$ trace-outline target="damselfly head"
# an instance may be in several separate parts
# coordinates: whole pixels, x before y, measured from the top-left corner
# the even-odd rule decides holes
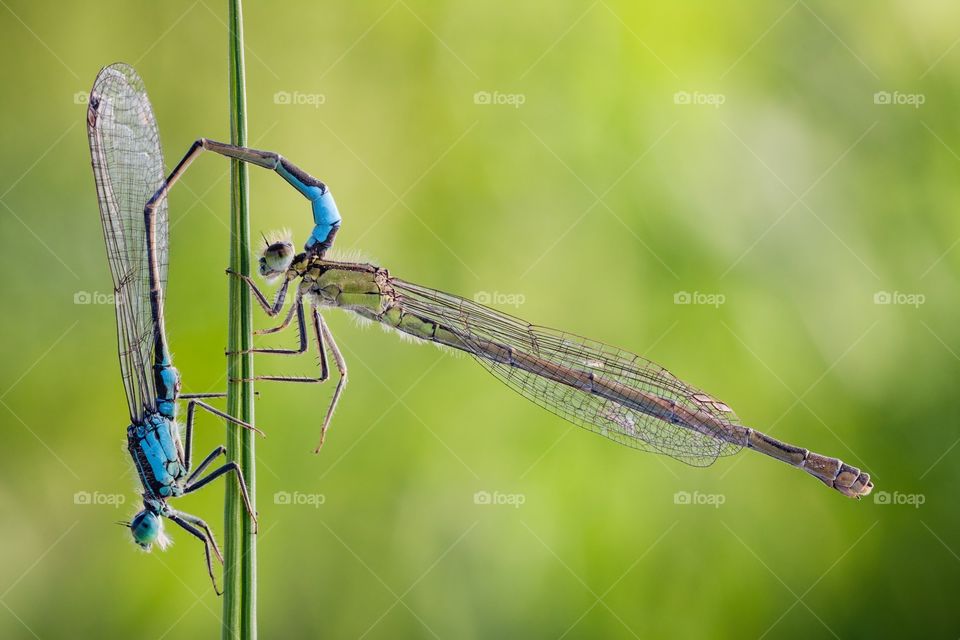
[[[129,527],[135,543],[141,548],[149,552],[154,542],[162,549],[166,548],[169,541],[163,530],[163,524],[159,515],[146,509],[139,512],[129,524]]]
[[[268,280],[274,279],[286,273],[292,263],[296,253],[292,241],[286,237],[281,239],[277,239],[271,242],[267,241],[259,259],[259,274]]]

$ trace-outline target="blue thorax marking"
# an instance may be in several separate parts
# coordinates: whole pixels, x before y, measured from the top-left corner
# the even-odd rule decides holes
[[[311,202],[315,226],[304,247],[308,250],[315,245],[323,243],[328,240],[332,231],[340,225],[341,218],[335,202],[329,189],[324,185],[309,185],[288,170],[281,161],[276,167],[276,171]]]
[[[171,419],[159,414],[147,414],[144,424],[137,428],[139,437],[137,443],[144,456],[154,478],[161,488],[161,495],[170,495],[162,491],[162,487],[173,485],[185,473],[179,456],[178,437],[175,424]]]

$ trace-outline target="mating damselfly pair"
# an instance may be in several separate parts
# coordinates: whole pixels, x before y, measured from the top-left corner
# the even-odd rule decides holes
[[[130,66],[117,64],[102,69],[91,92],[87,118],[91,152],[105,239],[117,297],[117,319],[121,367],[131,420],[127,432],[128,446],[142,483],[144,509],[128,523],[135,541],[145,549],[163,541],[162,518],[168,518],[204,541],[208,571],[213,579],[211,552],[220,557],[212,532],[202,520],[171,508],[166,500],[196,490],[222,474],[233,473],[243,490],[243,477],[234,461],[197,478],[224,451],[221,446],[191,470],[191,446],[194,411],[199,406],[240,428],[255,429],[209,406],[202,399],[224,394],[179,395],[179,375],[171,362],[164,326],[163,304],[168,246],[166,196],[194,160],[204,150],[275,171],[311,202],[315,226],[301,253],[288,238],[267,242],[259,259],[259,273],[270,282],[281,281],[273,302],[247,276],[239,273],[264,311],[273,318],[282,312],[291,283],[296,283],[293,302],[280,325],[256,333],[275,334],[296,322],[300,342],[297,349],[251,349],[256,353],[296,355],[307,352],[312,332],[320,359],[319,377],[257,376],[260,380],[321,383],[330,379],[329,355],[341,375],[321,424],[319,451],[346,382],[347,366],[320,309],[338,308],[420,340],[469,353],[492,374],[525,397],[577,425],[629,447],[664,454],[695,466],[708,466],[718,458],[749,448],[804,470],[845,496],[859,498],[873,489],[869,474],[839,460],[790,445],[742,424],[727,405],[677,379],[665,369],[640,356],[580,336],[530,324],[467,299],[404,281],[375,265],[332,260],[326,257],[342,221],[327,186],[278,154],[230,145],[199,138],[166,179],[155,119],[140,78]],[[183,440],[176,419],[176,401],[189,400]],[[243,491],[251,519],[255,517]]]

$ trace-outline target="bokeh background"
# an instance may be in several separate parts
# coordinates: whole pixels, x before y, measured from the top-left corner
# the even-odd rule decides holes
[[[799,637],[956,636],[960,561],[957,291],[960,185],[960,7],[946,2],[890,2],[845,6],[811,0],[642,6],[613,0],[558,3],[382,1],[363,3],[245,3],[250,138],[254,146],[277,150],[332,185],[345,220],[337,244],[390,268],[395,275],[479,300],[538,323],[573,331],[641,353],[732,405],[745,423],[871,471],[877,492],[861,502],[846,500],[802,473],[748,451],[703,470],[629,450],[575,428],[515,395],[473,362],[326,314],[350,366],[350,381],[322,455],[310,454],[332,388],[262,383],[256,417],[270,437],[259,443],[260,619],[262,637]],[[136,65],[151,93],[169,166],[200,136],[228,137],[225,5],[204,0],[59,4],[4,0],[1,5],[0,265],[4,314],[0,314],[0,637],[218,637],[220,605],[205,575],[200,546],[178,529],[167,553],[140,554],[115,522],[137,510],[136,480],[124,448],[126,414],[114,348],[114,319],[84,127],[85,96],[100,66],[120,59]],[[187,391],[223,389],[227,278],[227,163],[203,156],[172,197],[168,326]],[[252,169],[253,229],[290,228],[299,239],[310,229],[307,207],[275,175]],[[222,535],[222,488],[180,500],[176,506],[207,518]],[[259,373],[310,374],[316,359],[257,358]],[[198,452],[224,441],[224,425],[205,415],[198,432]],[[292,333],[264,343],[293,345]]]

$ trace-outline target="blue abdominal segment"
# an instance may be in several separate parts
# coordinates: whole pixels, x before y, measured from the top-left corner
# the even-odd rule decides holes
[[[283,160],[277,165],[276,171],[311,202],[315,226],[304,247],[308,250],[331,240],[331,235],[339,226],[342,219],[330,190],[323,183],[308,176]]]
[[[157,411],[172,421],[175,417],[176,408],[175,405],[179,375],[178,371],[166,361],[166,364],[159,362],[155,366],[155,376],[157,399]]]

